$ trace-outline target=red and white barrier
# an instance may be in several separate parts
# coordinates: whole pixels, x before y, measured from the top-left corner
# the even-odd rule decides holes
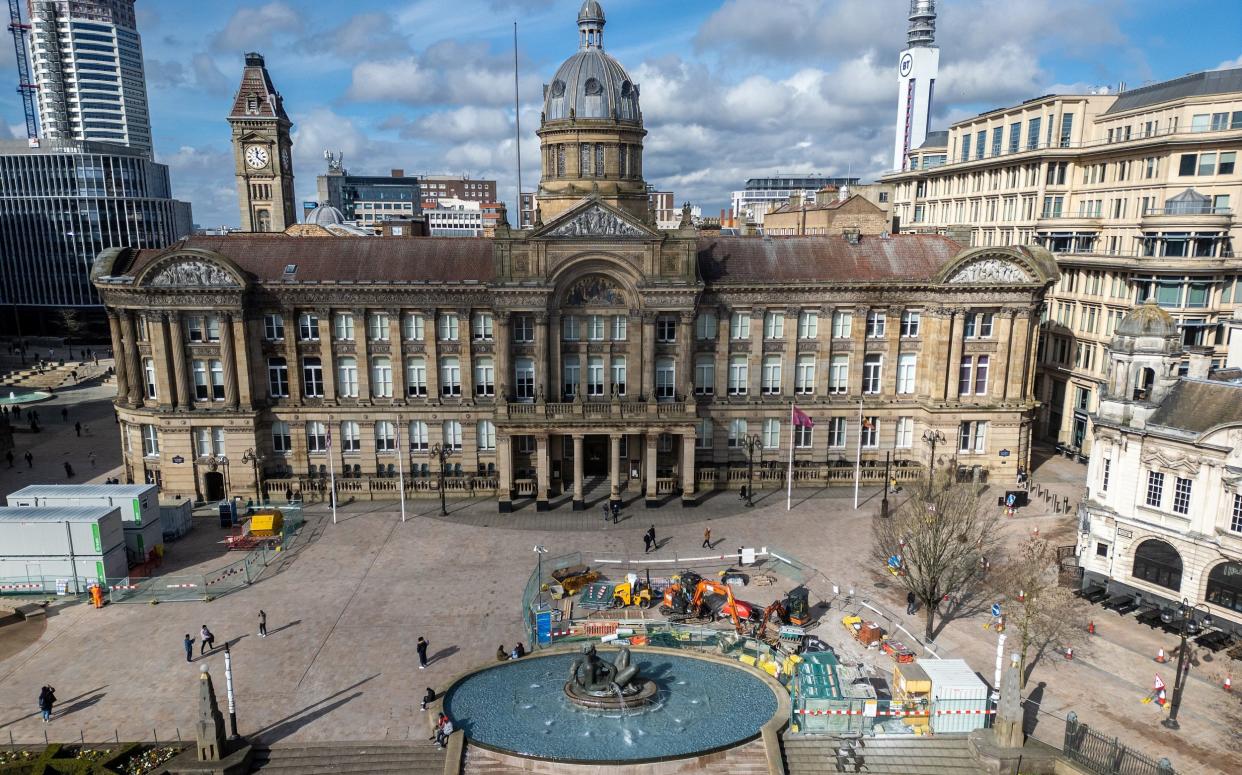
[[[870,715],[881,716],[892,716],[897,717],[943,715],[995,715],[997,710],[967,710],[947,710],[925,711],[914,710],[878,711]],[[856,716],[867,715],[864,710],[812,710],[800,709],[794,711],[797,715],[818,716]]]
[[[39,583],[26,583],[24,584],[0,584],[0,590],[16,590],[43,589],[43,584]]]

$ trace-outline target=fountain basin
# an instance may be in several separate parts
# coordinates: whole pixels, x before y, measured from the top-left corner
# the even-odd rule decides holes
[[[9,406],[17,405],[22,406],[29,404],[37,403],[48,400],[52,398],[52,394],[46,391],[23,389],[8,389],[0,388],[0,405]]]
[[[563,687],[578,653],[573,649],[493,665],[461,677],[444,693],[444,708],[471,745],[516,757],[571,764],[641,763],[691,758],[741,746],[759,737],[766,725],[779,729],[788,719],[789,699],[783,688],[772,679],[731,659],[667,649],[647,648],[632,652],[633,663],[655,689],[649,704],[642,708],[580,707],[568,698]],[[601,657],[608,658],[610,652],[601,648]]]

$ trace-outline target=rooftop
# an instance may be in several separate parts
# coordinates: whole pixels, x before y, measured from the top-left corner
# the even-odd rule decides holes
[[[1103,115],[1115,114],[1190,97],[1236,92],[1242,92],[1242,67],[1223,70],[1204,71],[1122,92]]]
[[[84,498],[107,497],[136,497],[147,494],[155,494],[158,490],[157,486],[148,484],[122,485],[87,484],[79,485],[57,484],[43,484],[41,485],[30,485],[9,494],[10,498],[17,496],[30,497],[80,497]]]
[[[0,507],[0,522],[50,522],[57,523],[72,522],[76,523],[85,522],[93,523],[113,512],[117,511],[117,507],[109,506],[77,506],[75,507]]]
[[[1198,435],[1218,426],[1231,423],[1242,423],[1242,384],[1218,381],[1183,378],[1176,383],[1148,421],[1148,426],[1159,426]]]

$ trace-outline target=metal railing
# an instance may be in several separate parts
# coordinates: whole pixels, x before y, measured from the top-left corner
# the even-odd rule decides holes
[[[1142,211],[1142,217],[1154,216],[1232,216],[1233,210],[1229,207],[1220,207],[1189,205],[1178,206],[1174,205],[1161,208],[1148,208]]]
[[[1099,775],[1174,775],[1174,768],[1166,757],[1156,761],[1129,748],[1114,737],[1110,738],[1093,731],[1084,723],[1080,722],[1075,714],[1071,712],[1066,720],[1063,752],[1069,760]]]

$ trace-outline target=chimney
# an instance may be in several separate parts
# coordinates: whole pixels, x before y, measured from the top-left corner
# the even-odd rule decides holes
[[[839,201],[845,201],[850,197],[850,193],[848,185],[842,185],[838,190],[837,194]]]
[[[1208,379],[1211,368],[1211,348],[1199,346],[1186,346],[1184,349],[1188,357],[1188,378],[1204,380]]]
[[[391,169],[391,178],[404,178],[404,169]]]
[[[816,192],[816,196],[815,200],[817,205],[825,205],[830,203],[836,190],[835,186],[825,186]]]
[[[789,199],[789,204],[794,208],[801,207],[803,196],[801,191],[795,191],[790,194]]]

